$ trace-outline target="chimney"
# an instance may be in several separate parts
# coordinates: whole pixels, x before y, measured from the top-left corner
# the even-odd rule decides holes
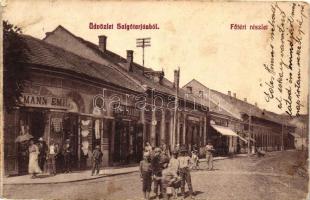
[[[228,91],[228,96],[231,96],[231,91]]]
[[[98,36],[99,40],[99,45],[98,46],[101,51],[104,52],[106,51],[107,41],[107,37],[104,35],[100,35]]]
[[[175,88],[179,87],[179,70],[174,70],[174,86]]]
[[[127,50],[127,71],[132,71],[133,56],[133,50]]]
[[[247,102],[247,98],[244,98],[244,102]]]
[[[236,98],[236,93],[233,93],[234,98]]]
[[[256,101],[255,104],[256,108],[258,105]]]

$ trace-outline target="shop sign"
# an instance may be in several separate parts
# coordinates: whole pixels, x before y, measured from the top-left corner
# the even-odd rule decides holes
[[[23,106],[32,107],[39,107],[50,108],[67,109],[70,107],[66,98],[57,97],[49,96],[44,96],[31,94],[27,94],[23,93],[21,97],[21,101]]]
[[[188,116],[188,120],[199,122],[201,120],[199,118],[191,116]]]
[[[114,105],[114,106],[113,110],[115,115],[120,116],[127,117],[125,116],[130,117],[139,118],[140,114],[140,111],[136,109],[133,107],[128,106],[124,105]]]

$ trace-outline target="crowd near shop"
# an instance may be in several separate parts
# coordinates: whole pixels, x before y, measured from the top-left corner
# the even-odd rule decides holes
[[[35,175],[41,171],[55,173],[69,173],[76,170],[86,170],[100,166],[106,167],[136,165],[147,156],[145,149],[148,145],[154,150],[158,146],[171,157],[178,148],[182,146],[182,152],[197,152],[197,156],[204,157],[208,153],[205,148],[208,142],[214,145],[214,155],[226,155],[238,153],[246,153],[258,151],[270,151],[294,148],[294,126],[288,124],[285,117],[261,109],[245,101],[241,101],[234,96],[223,94],[208,88],[195,80],[191,81],[182,88],[179,88],[180,70],[175,70],[173,82],[166,79],[163,71],[157,71],[140,65],[134,62],[133,51],[127,49],[125,58],[107,49],[107,37],[102,35],[98,37],[98,45],[80,38],[61,26],[58,26],[54,31],[48,32],[43,40],[26,35],[19,35],[27,46],[22,49],[23,54],[27,59],[16,59],[16,63],[25,67],[30,75],[26,83],[18,104],[9,112],[4,112],[4,153],[5,175],[22,175],[31,172]],[[31,161],[37,157],[38,161],[38,166]]]

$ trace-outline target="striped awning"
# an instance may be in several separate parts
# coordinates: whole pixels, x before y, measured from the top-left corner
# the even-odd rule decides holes
[[[210,125],[216,130],[216,131],[225,136],[232,136],[239,137],[239,135],[231,129],[228,127],[221,126],[213,124]]]

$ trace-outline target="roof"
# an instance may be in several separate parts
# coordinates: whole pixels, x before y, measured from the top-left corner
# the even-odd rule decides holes
[[[150,68],[144,67],[134,62],[132,65],[132,71],[128,71],[124,69],[124,68],[128,60],[113,52],[108,50],[102,51],[98,48],[98,45],[84,39],[75,35],[62,26],[60,24],[56,29],[49,33],[48,33],[47,37],[58,29],[60,29],[64,31],[84,44],[95,53],[102,58],[114,64],[117,69],[120,70],[132,79],[138,81],[141,85],[145,86],[150,89],[153,89],[158,92],[174,96],[176,92],[176,88],[174,87],[174,83],[165,78],[162,79],[161,83],[153,80],[147,77],[142,73],[145,71],[155,71]],[[186,92],[181,87],[179,90],[179,96],[180,98],[188,100],[192,102],[194,101],[199,104],[204,105],[198,97],[198,99],[190,96],[186,96]]]
[[[260,109],[259,107],[231,96],[222,93],[207,87],[198,81],[194,79],[182,87],[185,87],[192,84],[193,83],[199,84],[200,85],[207,90],[210,90],[210,95],[208,95],[206,96],[212,100],[210,101],[219,102],[221,107],[226,110],[227,110],[235,116],[238,116],[238,118],[242,118],[242,115],[245,114],[258,118],[274,122],[280,124],[288,124],[288,116],[284,115],[277,114],[263,109]]]
[[[69,72],[73,72],[88,76],[89,78],[93,78],[107,83],[137,92],[144,92],[143,87],[142,87],[131,80],[127,77],[118,72],[112,68],[95,62],[91,60],[81,57],[73,53],[67,51],[61,48],[57,47],[39,39],[26,35],[21,35],[26,45],[25,49],[23,51],[27,57],[27,61],[22,61],[30,64],[34,64],[42,67],[45,66],[51,67],[55,69],[59,69],[64,70]]]

